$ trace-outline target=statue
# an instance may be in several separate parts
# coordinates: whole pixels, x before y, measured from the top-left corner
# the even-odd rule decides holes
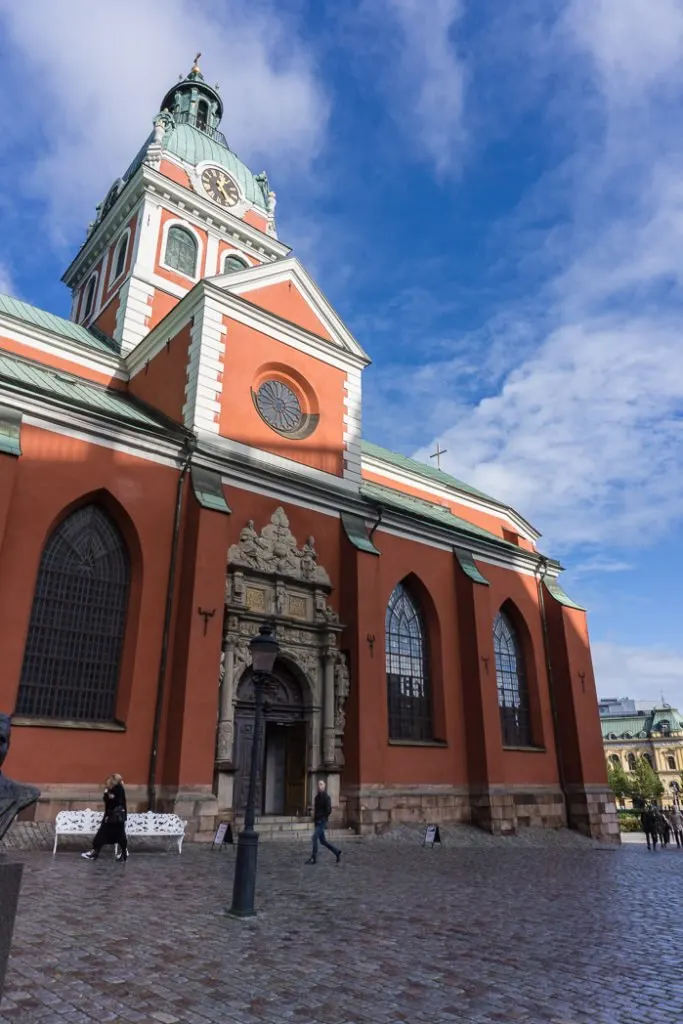
[[[40,791],[34,787],[15,782],[7,778],[2,772],[2,767],[10,747],[11,723],[9,716],[0,713],[0,841],[4,836],[19,812],[35,803],[40,795]]]

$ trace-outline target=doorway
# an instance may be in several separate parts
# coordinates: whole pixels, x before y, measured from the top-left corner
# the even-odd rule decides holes
[[[265,726],[264,786],[263,813],[267,815],[293,816],[304,814],[306,807],[306,731],[304,722],[284,722],[266,721]]]
[[[292,816],[304,813],[306,808],[307,788],[308,725],[305,715],[301,684],[286,666],[276,662],[269,691],[264,702],[264,713],[258,761],[255,801],[257,814]],[[234,764],[235,768],[233,807],[236,814],[243,814],[246,807],[252,747],[254,739],[254,717],[255,709],[251,671],[247,670],[238,686],[235,713]]]

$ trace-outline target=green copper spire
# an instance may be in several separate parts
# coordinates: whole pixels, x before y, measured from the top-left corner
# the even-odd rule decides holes
[[[167,111],[173,115],[177,124],[190,124],[210,135],[217,130],[223,114],[223,104],[216,87],[211,87],[205,81],[198,63],[201,53],[197,53],[189,74],[169,90],[162,101],[160,111]]]

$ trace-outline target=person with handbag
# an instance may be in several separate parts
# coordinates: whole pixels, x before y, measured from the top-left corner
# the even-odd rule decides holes
[[[105,782],[105,788],[103,796],[104,808],[104,814],[102,822],[93,840],[92,849],[82,854],[83,859],[94,860],[98,858],[101,848],[106,845],[119,845],[119,851],[116,858],[118,862],[124,862],[128,859],[127,840],[125,825],[127,814],[126,796],[121,775],[112,773]]]

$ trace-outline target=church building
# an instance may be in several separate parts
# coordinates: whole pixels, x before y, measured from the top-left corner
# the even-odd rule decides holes
[[[50,821],[60,809],[100,807],[102,780],[113,771],[123,775],[131,809],[174,810],[200,839],[210,835],[217,820],[239,820],[244,810],[255,720],[250,642],[264,624],[273,628],[280,650],[267,690],[257,797],[259,815],[297,818],[308,813],[318,778],[327,780],[337,823],[367,834],[404,822],[470,822],[500,834],[531,825],[572,827],[592,836],[616,838],[613,799],[608,789],[586,617],[558,583],[561,565],[538,551],[539,534],[516,510],[438,469],[384,449],[362,436],[363,374],[370,358],[276,231],[275,197],[265,173],[254,174],[231,150],[220,128],[224,103],[196,64],[168,91],[140,152],[102,200],[82,246],[62,278],[73,295],[69,321],[0,294],[0,709],[13,715],[11,776],[39,786],[43,795],[31,814]]]

